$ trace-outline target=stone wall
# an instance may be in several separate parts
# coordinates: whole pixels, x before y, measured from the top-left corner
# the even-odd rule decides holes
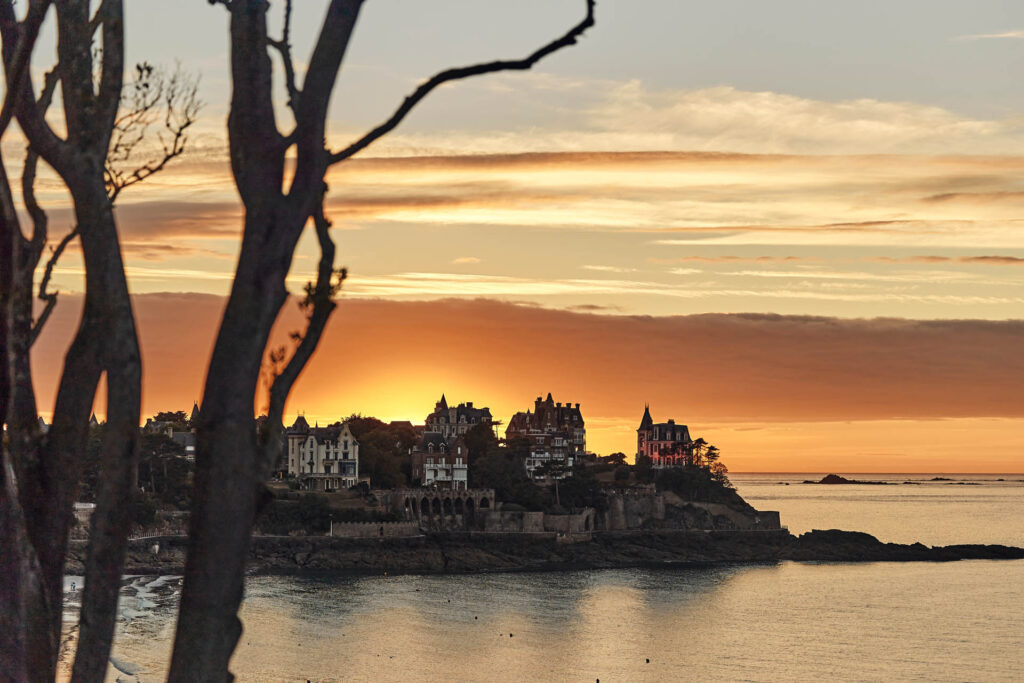
[[[342,523],[334,522],[331,532],[334,537],[345,538],[400,538],[417,536],[422,535],[418,523],[414,522],[350,522]]]
[[[483,523],[483,530],[489,532],[521,532],[536,533],[545,531],[545,514],[541,512],[519,511],[491,511],[484,516]]]
[[[595,513],[594,508],[586,508],[581,511],[568,514],[543,514],[544,530],[565,534],[578,534],[590,532],[594,529]]]

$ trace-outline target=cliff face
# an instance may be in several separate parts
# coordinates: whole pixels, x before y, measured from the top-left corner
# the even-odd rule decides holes
[[[721,563],[770,563],[784,560],[853,562],[868,561],[943,561],[963,559],[1024,559],[1024,549],[1003,546],[965,545],[930,548],[921,544],[904,545],[882,543],[868,534],[839,531],[815,531],[796,537],[785,531],[731,531],[692,532],[688,531],[597,532],[586,542],[564,543],[552,535],[439,533],[417,538],[347,539],[324,537],[254,537],[250,552],[250,571],[263,574],[322,573],[358,574],[461,573],[492,571],[537,571],[637,567],[662,567]],[[154,540],[134,543],[128,554],[125,573],[181,574],[184,566],[186,538],[163,538],[157,553],[152,553]],[[84,543],[75,541],[71,545],[66,572],[80,574],[85,554]]]

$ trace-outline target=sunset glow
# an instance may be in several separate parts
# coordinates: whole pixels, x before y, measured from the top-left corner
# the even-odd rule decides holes
[[[778,14],[749,2],[744,11],[659,1],[638,9],[620,0],[604,0],[593,36],[527,74],[504,74],[445,87],[393,135],[329,174],[328,210],[348,278],[322,344],[288,402],[288,416],[327,423],[353,413],[421,423],[439,395],[487,406],[503,422],[542,393],[582,404],[591,450],[632,454],[644,403],[718,446],[733,471],[1014,472],[1024,471],[1024,183],[1024,92],[1008,65],[1022,63],[1024,10],[998,3],[928,5],[934,21],[921,27],[909,2],[876,25],[866,7],[787,3]],[[228,81],[224,17],[203,5],[186,11],[153,6],[131,32],[130,60],[173,61],[200,75],[204,108],[190,153],[118,200],[117,215],[144,351],[144,413],[190,408],[200,397],[205,370],[239,248],[242,213],[229,168],[224,127]],[[331,142],[338,147],[374,124],[434,67],[517,53],[575,15],[578,3],[532,3],[524,8],[491,4],[472,26],[421,29],[424,7],[405,7],[398,25],[386,6],[368,3],[332,109]],[[34,355],[41,414],[49,416],[64,351],[77,322],[84,269],[73,245],[54,273],[63,298]],[[69,199],[52,175],[42,175],[39,192],[50,213],[52,242],[71,226]],[[300,243],[288,281],[294,294],[313,276],[318,252],[310,231]],[[823,22],[873,26],[871,40],[847,34],[826,38],[807,28]],[[296,43],[316,29],[322,1],[296,14]],[[302,325],[292,302],[278,324],[281,337]],[[473,14],[484,11],[443,1],[429,12]],[[185,21],[193,34],[187,54],[171,38]],[[9,134],[10,159],[23,143]]]

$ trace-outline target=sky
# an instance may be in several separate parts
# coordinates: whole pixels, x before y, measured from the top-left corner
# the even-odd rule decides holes
[[[657,421],[674,418],[719,447],[733,471],[1024,472],[1024,321],[1024,88],[1024,6],[1014,2],[912,0],[883,2],[600,0],[596,26],[574,48],[557,53],[527,73],[498,74],[445,86],[428,98],[393,134],[329,174],[328,212],[348,280],[321,347],[289,401],[289,412],[327,423],[354,412],[421,423],[439,396],[488,406],[503,422],[541,395],[581,404],[593,451],[635,453],[635,430],[646,403]],[[227,16],[221,7],[136,0],[127,9],[128,58],[197,74],[203,107],[188,153],[162,173],[118,198],[118,218],[146,363],[143,412],[188,408],[200,398],[205,367],[239,246],[241,210],[227,164],[225,121],[228,99]],[[385,118],[418,82],[447,66],[525,55],[581,19],[583,0],[496,2],[373,0],[365,3],[333,100],[328,140],[338,148]],[[56,270],[55,282],[66,293],[35,357],[41,413],[50,410],[60,360],[78,316],[82,276],[79,255],[71,249]],[[296,2],[293,38],[300,72],[326,3]],[[57,237],[68,224],[68,198],[54,178],[43,176],[41,192]],[[312,277],[318,255],[312,234],[298,248],[289,282],[294,292]],[[42,74],[52,55],[52,32],[37,51],[32,72]],[[301,324],[290,304],[278,327],[282,335]],[[16,137],[4,142],[8,163],[19,157]]]

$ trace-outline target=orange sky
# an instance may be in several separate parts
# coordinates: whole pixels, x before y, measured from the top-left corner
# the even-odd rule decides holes
[[[490,406],[496,418],[506,422],[514,411],[530,408],[535,397],[551,391],[556,401],[580,402],[588,428],[588,446],[597,453],[635,452],[635,430],[646,402],[657,421],[674,418],[722,449],[734,471],[1020,471],[1024,446],[1024,398],[1019,389],[1024,379],[1024,322],[861,320],[792,316],[716,314],[662,317],[599,315],[480,300],[413,302],[343,299],[311,364],[296,386],[287,414],[305,413],[310,421],[329,422],[354,412],[420,423],[443,391],[450,400]],[[144,412],[191,408],[201,389],[205,367],[223,300],[213,295],[153,294],[135,296],[145,363]],[[67,295],[40,341],[35,363],[42,412],[48,412],[62,348],[76,323],[77,298]],[[298,329],[299,319],[291,305],[279,329]]]
[[[676,419],[718,446],[733,471],[1024,471],[1024,229],[1024,93],[1014,68],[1024,54],[1024,5],[999,1],[908,0],[894,3],[681,3],[676,0],[601,0],[596,26],[574,48],[556,53],[532,70],[461,81],[433,92],[399,127],[364,154],[329,171],[327,209],[347,279],[340,309],[288,406],[324,423],[353,412],[421,422],[439,395],[489,406],[502,421],[550,390],[556,401],[581,402],[593,451],[632,453],[642,405],[649,402],[656,420]],[[206,363],[239,248],[242,211],[230,173],[225,126],[230,88],[227,13],[206,3],[135,4],[126,21],[127,63],[179,64],[198,78],[202,109],[185,155],[118,198],[116,214],[145,353],[144,412],[188,408],[199,398]],[[395,10],[366,2],[333,97],[326,136],[337,149],[380,123],[418,82],[445,67],[525,54],[579,20],[580,2],[473,3],[433,0]],[[74,242],[54,271],[53,286],[67,293],[34,353],[41,413],[48,416],[64,349],[77,319],[83,267]],[[51,246],[71,227],[68,193],[44,164],[36,192],[49,214]],[[325,5],[295,2],[291,32],[299,80]],[[319,257],[314,236],[300,239],[287,285],[300,293]],[[54,29],[48,22],[33,58],[33,77],[40,78],[54,58]],[[13,129],[2,143],[9,174],[16,178],[25,147]],[[292,306],[279,327],[284,333],[300,325]],[[280,87],[279,120],[286,129],[291,119]]]

